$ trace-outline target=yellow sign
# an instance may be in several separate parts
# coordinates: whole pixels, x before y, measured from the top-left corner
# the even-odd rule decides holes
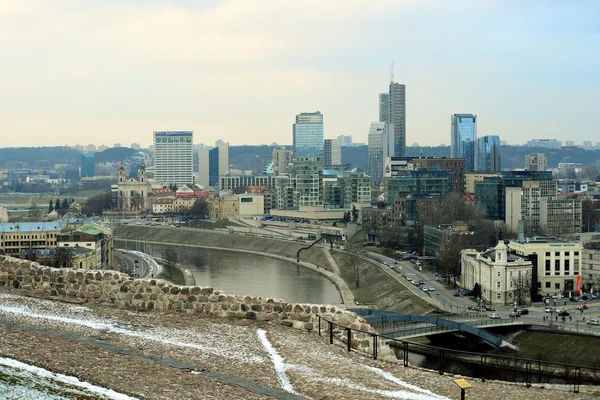
[[[460,378],[462,379],[455,379],[454,382],[456,384],[462,389],[465,389],[472,388],[472,385],[466,381],[467,380]]]

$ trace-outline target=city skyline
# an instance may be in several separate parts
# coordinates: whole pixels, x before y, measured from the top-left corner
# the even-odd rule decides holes
[[[257,3],[246,0],[204,2],[182,1],[176,5],[157,0],[140,5],[132,1],[92,3],[85,2],[25,0],[0,5],[0,31],[5,40],[0,42],[6,61],[0,75],[5,94],[0,100],[3,147],[122,142],[124,137],[147,148],[153,131],[183,128],[196,131],[198,143],[212,143],[219,137],[234,145],[278,142],[288,144],[290,119],[302,110],[320,110],[327,118],[326,139],[351,134],[356,142],[366,143],[370,123],[378,120],[377,97],[390,82],[389,65],[395,60],[394,81],[407,85],[406,146],[448,144],[447,115],[470,111],[482,117],[479,135],[498,135],[509,143],[520,144],[535,138],[596,142],[600,127],[597,94],[600,84],[596,76],[600,61],[593,49],[598,47],[598,28],[594,22],[600,5],[592,1],[565,3],[498,1],[449,3],[385,1],[369,4],[360,1],[288,4],[267,0]],[[300,28],[311,25],[310,33]]]

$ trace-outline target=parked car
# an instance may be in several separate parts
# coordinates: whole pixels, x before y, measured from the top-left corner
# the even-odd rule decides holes
[[[521,315],[518,311],[516,312],[512,312],[508,315],[512,318],[520,317]]]
[[[496,309],[494,307],[490,306],[485,306],[485,311],[496,311]]]
[[[587,324],[595,326],[599,326],[600,324],[600,320],[596,319],[590,319],[587,323]]]
[[[583,295],[582,297],[581,295],[581,300],[586,301],[590,300],[589,296],[585,295]]]
[[[429,291],[435,291],[435,288],[431,285],[429,285],[428,288]]]
[[[521,315],[527,315],[529,314],[529,310],[527,309],[522,309],[518,311]]]
[[[590,307],[586,304],[582,304],[584,305],[580,305],[576,307],[577,311],[578,309],[579,311],[588,309]]]
[[[563,316],[566,317],[570,316],[570,313],[569,312],[565,310],[561,310],[558,314],[559,316]]]
[[[501,315],[497,313],[493,313],[491,314],[490,314],[489,318],[492,319],[501,319]]]

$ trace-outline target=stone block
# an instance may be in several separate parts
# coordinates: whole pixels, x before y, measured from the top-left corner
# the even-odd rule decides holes
[[[182,286],[180,291],[182,295],[189,295],[190,293],[190,288],[186,286],[183,287]]]
[[[204,295],[208,295],[206,296],[213,294],[214,290],[214,289],[210,287],[206,287],[201,289],[201,293]]]
[[[314,326],[312,322],[306,322],[303,327],[305,330],[312,331],[314,328]]]
[[[190,294],[196,296],[198,296],[201,292],[201,288],[196,286],[190,289]]]
[[[254,304],[251,306],[251,310],[257,312],[261,312],[263,311],[263,307],[261,305],[257,304]]]
[[[292,327],[293,326],[293,322],[289,320],[283,320],[282,322],[281,320],[281,325],[288,327]]]
[[[250,311],[246,313],[245,318],[251,320],[256,320],[257,316],[256,312]]]

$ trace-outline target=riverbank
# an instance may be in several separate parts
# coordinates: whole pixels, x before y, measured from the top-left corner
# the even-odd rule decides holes
[[[376,308],[399,312],[422,314],[429,312],[432,308],[414,295],[397,281],[392,280],[376,267],[345,252],[330,251],[341,273],[337,276],[321,246],[315,246],[301,252],[301,260],[308,263],[330,280],[340,278],[334,282],[338,288],[345,304],[368,304]],[[308,244],[284,240],[268,239],[249,235],[231,234],[225,232],[184,228],[151,227],[123,225],[114,230],[115,238],[130,240],[140,238],[144,241],[179,245],[183,244],[202,246],[228,251],[235,250],[268,256],[272,255],[291,262],[295,262],[297,252]],[[359,284],[355,284],[357,271]]]
[[[348,307],[352,307],[356,305],[353,293],[343,279],[334,273],[313,264],[303,261],[297,262],[287,257],[273,254],[254,251],[229,248],[227,251],[246,254],[252,254],[272,258],[294,264],[318,273],[330,280],[336,287],[340,295],[342,304]],[[144,242],[153,245],[167,245],[188,248],[206,249],[224,251],[222,247],[200,245],[188,244],[181,244],[169,242],[159,242],[144,240]],[[120,241],[120,239],[116,239],[115,240]]]

